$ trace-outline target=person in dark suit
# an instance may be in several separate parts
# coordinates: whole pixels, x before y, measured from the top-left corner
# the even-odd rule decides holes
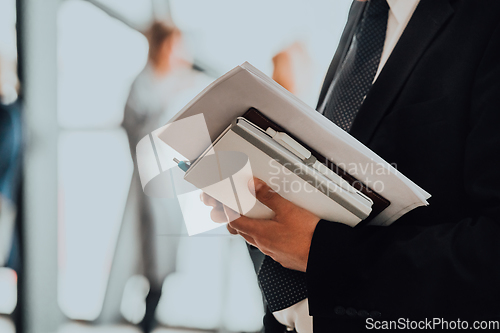
[[[443,322],[432,328],[449,328],[450,320],[473,329],[476,320],[487,320],[498,330],[500,319],[500,204],[500,177],[497,166],[500,156],[500,2],[493,0],[420,0],[397,43],[379,71],[347,129],[351,134],[431,194],[430,206],[418,208],[403,216],[389,227],[365,226],[353,228],[333,221],[324,221],[283,199],[258,180],[253,181],[257,198],[278,213],[274,221],[263,221],[240,217],[229,223],[229,230],[240,235],[285,267],[294,270],[305,272],[309,313],[313,318],[314,332],[355,332],[375,327],[368,325],[390,320],[409,325],[406,319],[417,321],[436,318]],[[335,98],[335,81],[340,80],[362,16],[369,2],[354,1],[341,41],[327,74],[318,105],[329,119],[328,99]],[[268,312],[265,319],[265,332],[283,332],[285,328]]]

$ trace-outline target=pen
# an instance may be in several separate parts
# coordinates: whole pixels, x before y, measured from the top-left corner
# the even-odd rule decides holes
[[[190,165],[188,164],[184,161],[180,161],[176,158],[173,159],[176,164],[177,162],[178,167],[185,172],[189,169]]]

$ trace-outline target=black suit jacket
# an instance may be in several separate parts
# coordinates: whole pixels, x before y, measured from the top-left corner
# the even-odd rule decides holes
[[[354,228],[330,221],[320,221],[313,236],[307,270],[310,313],[313,317],[314,332],[356,332],[366,330],[366,317],[382,320],[437,318],[469,320],[493,319],[500,320],[500,45],[500,0],[421,0],[414,14],[384,68],[368,94],[352,126],[351,134],[390,163],[394,163],[401,172],[432,194],[430,206],[419,208],[405,215],[389,227],[369,226]],[[319,106],[351,41],[354,28],[362,13],[364,2],[354,2],[337,52],[328,71],[320,97]],[[268,314],[268,332],[283,331],[272,324]]]

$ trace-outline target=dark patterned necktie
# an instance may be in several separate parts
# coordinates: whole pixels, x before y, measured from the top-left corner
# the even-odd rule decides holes
[[[271,258],[266,256],[262,264],[258,273],[258,279],[269,309],[274,312],[287,308],[307,298],[306,278],[305,273],[285,268]]]
[[[325,109],[325,115],[345,130],[349,131],[356,114],[371,86],[378,68],[385,40],[389,7],[386,0],[370,0],[365,9],[360,23],[354,36],[348,53],[338,74],[332,83],[333,89]],[[307,298],[306,274],[285,268],[271,258],[266,256],[258,272],[258,279],[269,309],[273,312],[285,309]]]
[[[342,65],[332,83],[332,89],[331,96],[325,107],[324,115],[333,122],[346,131],[349,131],[358,112],[358,111],[371,87],[374,79],[377,72],[385,41],[387,26],[389,7],[386,0],[370,0],[364,12],[360,23],[354,36],[349,50]]]

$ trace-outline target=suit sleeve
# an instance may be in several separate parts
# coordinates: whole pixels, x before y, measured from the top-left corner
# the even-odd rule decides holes
[[[278,322],[272,313],[266,305],[266,311],[263,320],[263,326],[262,333],[286,333],[286,327]]]
[[[467,216],[459,220],[450,220],[430,216],[431,222],[409,223],[412,213],[408,214],[389,227],[371,227],[351,228],[343,224],[321,220],[317,226],[312,240],[307,271],[310,313],[315,317],[335,317],[348,308],[386,318],[430,318],[435,317],[468,319],[499,318],[500,282],[500,174],[497,162],[500,156],[500,32],[497,27],[478,69],[471,93],[471,108],[464,148],[463,179],[465,191],[471,205]]]

